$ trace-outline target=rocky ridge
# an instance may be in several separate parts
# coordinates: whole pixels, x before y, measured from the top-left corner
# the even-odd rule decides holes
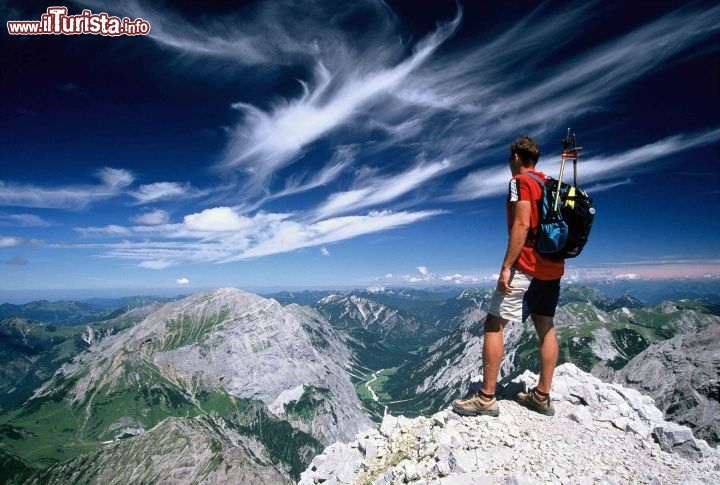
[[[208,415],[191,418],[168,418],[147,433],[143,433],[130,440],[120,440],[103,444],[101,449],[92,454],[54,465],[23,482],[29,484],[60,485],[70,483],[95,483],[107,485],[120,485],[132,483],[287,483],[291,480],[286,466],[272,459],[262,444],[252,437],[238,432],[217,416]]]
[[[370,423],[344,370],[349,364],[352,354],[341,341],[342,336],[333,330],[321,316],[310,309],[293,305],[284,308],[277,302],[232,288],[221,288],[165,305],[133,328],[103,340],[61,367],[53,379],[36,391],[33,398],[39,398],[52,391],[58,379],[79,376],[72,389],[72,403],[84,403],[93,399],[101,386],[108,385],[112,389],[120,379],[137,379],[127,375],[128,362],[150,367],[169,380],[180,385],[190,395],[194,395],[199,387],[223,389],[233,396],[262,401],[280,417],[285,419],[283,396],[289,390],[327,389],[332,397],[317,408],[308,430],[325,443],[350,439],[361,427]]]
[[[557,415],[546,417],[525,409],[512,400],[500,400],[500,417],[459,417],[447,408],[431,416],[408,419],[402,416],[385,415],[380,428],[363,431],[350,443],[335,443],[314,458],[310,466],[301,476],[299,484],[370,484],[380,485],[402,483],[446,484],[479,483],[517,484],[554,483],[586,484],[597,483],[720,483],[720,453],[692,435],[689,428],[665,421],[651,398],[615,383],[605,383],[569,363],[557,367],[552,392]],[[537,377],[527,371],[514,381],[503,386],[502,395],[511,395],[535,384]]]
[[[395,308],[362,296],[354,294],[344,295],[332,294],[318,301],[314,306],[333,323],[336,327],[351,330],[353,326],[386,338],[404,338],[409,334],[418,333],[422,328],[422,323],[418,319]]]
[[[353,356],[345,341],[348,337],[332,328],[316,310],[295,305],[282,306],[277,302],[231,288],[219,288],[164,305],[135,326],[95,342],[63,366],[16,412],[6,415],[0,425],[5,454],[0,458],[8,467],[0,470],[0,482],[33,484],[100,483],[288,483],[296,480],[313,457],[329,443],[348,440],[372,424],[346,372]]]
[[[720,340],[720,323],[704,325],[696,332],[684,334],[651,346],[631,360],[624,368],[614,374],[613,381],[634,388],[653,397],[658,407],[669,420],[692,427],[695,434],[711,442],[720,442],[720,361],[717,345]]]

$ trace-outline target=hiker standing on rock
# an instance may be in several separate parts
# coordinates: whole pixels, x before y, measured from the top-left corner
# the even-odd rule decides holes
[[[483,386],[477,394],[467,399],[453,401],[453,409],[456,413],[469,416],[482,415],[498,416],[499,409],[495,394],[498,375],[504,352],[503,330],[508,321],[524,321],[530,314],[540,342],[540,377],[537,386],[528,393],[517,394],[519,403],[533,410],[546,415],[554,415],[554,409],[549,396],[554,371],[559,353],[558,342],[553,320],[559,296],[560,280],[564,272],[564,260],[549,260],[537,253],[534,246],[539,220],[538,201],[542,196],[542,186],[529,173],[533,174],[544,182],[547,176],[535,170],[540,154],[540,148],[529,136],[523,136],[510,145],[509,165],[512,174],[507,201],[507,217],[509,232],[509,241],[490,308],[484,323],[483,368]]]

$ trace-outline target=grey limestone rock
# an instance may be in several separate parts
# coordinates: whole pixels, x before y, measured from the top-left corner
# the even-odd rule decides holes
[[[651,346],[631,360],[622,370],[615,374],[614,380],[624,386],[631,387],[653,398],[657,407],[664,413],[666,419],[691,427],[696,435],[712,443],[720,443],[720,360],[720,324],[710,323],[695,332],[677,336],[667,341]]]
[[[510,400],[500,400],[500,417],[459,417],[446,408],[428,417],[409,418],[385,415],[379,431],[362,433],[356,441],[340,446],[357,451],[369,450],[368,441],[372,440],[378,448],[388,450],[386,454],[365,454],[355,466],[352,483],[371,483],[381,485],[408,483],[429,484],[456,484],[477,483],[502,484],[577,483],[581,484],[676,483],[687,482],[720,483],[720,453],[695,438],[689,429],[664,421],[659,410],[652,411],[652,400],[635,391],[616,384],[605,383],[569,363],[557,368],[552,392],[556,413],[553,417],[539,415]],[[516,385],[524,387],[537,383],[537,376],[527,372],[517,379]],[[330,482],[336,475],[315,480],[306,471],[302,485]],[[336,449],[326,449],[324,456],[334,456]],[[347,479],[349,467],[342,467],[343,479]]]
[[[586,427],[591,427],[593,422],[593,418],[591,412],[584,406],[579,406],[568,415],[569,419],[570,419]]]
[[[653,433],[663,451],[680,454],[680,455],[695,461],[702,461],[705,457],[710,455],[714,452],[705,441],[696,439],[688,427],[678,425],[674,423],[664,423],[654,428]]]

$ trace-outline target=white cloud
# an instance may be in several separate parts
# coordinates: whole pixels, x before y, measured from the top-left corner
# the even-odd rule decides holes
[[[638,279],[638,275],[634,273],[629,273],[627,274],[616,275],[614,279],[627,280],[633,280]]]
[[[27,227],[50,227],[52,224],[38,216],[31,214],[0,214],[0,225]]]
[[[439,162],[424,164],[420,164],[409,170],[393,176],[377,176],[366,178],[361,178],[358,182],[359,187],[348,191],[332,194],[316,211],[316,217],[322,218],[354,211],[365,208],[377,206],[394,200],[418,188],[427,181],[453,169],[452,164],[447,159]]]
[[[275,227],[270,237],[237,256],[230,257],[225,261],[231,261],[252,258],[291,251],[297,249],[336,242],[413,223],[443,213],[439,211],[397,212],[388,211],[373,211],[363,216],[348,216],[332,218],[308,224],[292,221],[284,221]]]
[[[480,282],[488,278],[483,278],[476,276],[456,273],[451,275],[447,275],[440,277],[440,280],[446,283],[463,284],[472,284]]]
[[[130,171],[123,169],[116,169],[107,167],[98,171],[97,175],[107,189],[122,189],[130,185],[134,182],[134,176]]]
[[[340,145],[357,143],[357,135],[350,140],[341,136],[383,130],[387,139],[374,144],[374,149],[411,146],[411,159],[425,153],[430,160],[452,160],[452,165],[432,173],[438,164],[422,164],[401,174],[379,174],[367,184],[357,183],[348,190],[335,192],[316,211],[317,220],[373,207],[392,201],[452,171],[471,164],[523,132],[532,132],[537,138],[565,123],[568,111],[577,116],[600,109],[610,109],[612,98],[620,88],[656,69],[662,69],[674,57],[719,31],[720,6],[683,8],[570,58],[561,52],[599,12],[590,3],[556,10],[543,5],[514,21],[506,30],[460,49],[449,47],[438,56],[435,51],[459,29],[462,12],[416,43],[410,56],[406,53],[413,40],[402,40],[395,14],[382,2],[319,2],[301,7],[293,2],[269,2],[258,8],[245,8],[238,14],[196,22],[134,2],[87,1],[83,3],[136,17],[151,15],[154,20],[150,38],[189,59],[227,59],[240,68],[260,64],[279,66],[294,64],[314,73],[311,79],[299,80],[303,93],[261,108],[242,100],[231,105],[244,116],[229,132],[230,138],[220,166],[247,176],[247,185],[240,190],[246,210],[258,209],[265,201],[314,189],[336,179],[349,164],[332,161],[314,175],[290,176],[274,194],[271,189],[272,175],[299,160],[316,141],[325,140],[331,132]],[[458,184],[448,200],[465,200],[501,194],[505,189],[507,166],[479,169]],[[141,203],[193,194],[188,186],[164,182],[145,186],[132,194]],[[374,20],[372,34],[349,33],[339,20],[358,11]],[[542,63],[540,74],[529,72]]]
[[[20,245],[24,243],[24,239],[16,237],[0,236],[0,248],[6,248]]]
[[[523,132],[531,132],[537,137],[564,124],[569,112],[576,117],[584,113],[609,108],[608,99],[622,87],[654,70],[667,65],[667,60],[717,32],[720,18],[720,7],[715,6],[703,9],[681,9],[591,50],[585,50],[573,57],[559,55],[565,44],[572,41],[597,12],[588,4],[547,14],[542,7],[515,22],[513,26],[489,42],[478,43],[477,47],[457,54],[452,53],[422,67],[404,84],[398,94],[399,98],[413,106],[415,115],[420,111],[426,119],[443,111],[457,113],[452,123],[434,123],[436,129],[423,132],[423,147],[436,147],[443,154],[456,160],[466,157],[476,157],[478,149],[501,140],[503,145]],[[545,67],[538,73],[529,71],[542,62]]]
[[[631,174],[654,168],[653,163],[664,158],[705,145],[717,142],[720,138],[720,128],[704,132],[675,135],[646,145],[613,155],[603,156],[582,156],[578,162],[579,183],[585,186],[589,183],[597,183],[610,180],[616,180]],[[457,183],[449,200],[469,200],[494,196],[506,193],[510,176],[509,168],[506,164],[475,171]],[[538,165],[538,169],[549,175],[557,176],[561,162],[544,154]],[[602,190],[630,182],[626,179],[615,183],[598,186]]]
[[[188,285],[190,282],[188,278],[183,277],[176,280],[176,284],[181,285]]]
[[[80,235],[88,237],[97,236],[107,236],[111,237],[116,236],[128,236],[132,234],[131,230],[125,227],[113,224],[102,227],[79,227],[74,230],[80,234]]]
[[[436,51],[459,27],[460,15],[416,43],[403,38],[384,1],[358,4],[310,2],[304,15],[292,15],[302,8],[292,2],[269,2],[259,9],[244,9],[240,15],[194,23],[165,12],[156,12],[136,2],[91,2],[100,11],[121,9],[131,17],[153,18],[152,40],[180,54],[180,66],[190,59],[229,59],[233,68],[259,64],[278,66],[290,64],[313,75],[299,81],[302,94],[266,105],[251,105],[246,98],[232,105],[244,117],[228,131],[229,139],[220,167],[248,176],[248,185],[236,191],[243,199],[245,214],[236,207],[215,207],[187,215],[180,223],[170,225],[168,214],[156,210],[133,218],[140,227],[126,228],[118,226],[78,229],[86,236],[108,235],[139,238],[134,242],[94,245],[110,257],[139,261],[142,267],[161,268],[189,262],[229,262],[320,246],[322,254],[326,244],[397,227],[442,214],[438,211],[409,211],[431,191],[421,190],[457,169],[482,162],[523,131],[536,136],[557,128],[570,111],[577,117],[591,110],[609,109],[613,95],[626,84],[668,63],[674,56],[717,32],[719,7],[685,8],[632,31],[623,37],[572,57],[559,56],[560,50],[593,19],[596,9],[586,5],[562,9],[538,8],[490,40],[469,44],[462,50],[450,44],[439,56]],[[583,186],[590,180],[598,191],[628,182],[631,174],[649,168],[654,160],[718,140],[720,129],[700,134],[680,135],[611,156],[594,155],[580,161]],[[48,188],[0,184],[0,205],[81,208],[93,201],[118,195],[134,181],[131,172],[107,168],[99,174],[101,186]],[[267,201],[323,187],[349,173],[350,166],[365,163],[349,186],[329,188],[330,195],[309,213],[249,213]],[[447,200],[460,201],[504,194],[510,172],[504,164],[473,171],[457,184]],[[207,195],[187,183],[161,182],[140,186],[130,194],[137,204]],[[279,178],[279,172],[326,142],[339,148],[317,173],[306,172]],[[378,13],[372,34],[346,33],[335,19],[349,17],[328,15],[329,8],[344,12],[360,8]],[[541,169],[553,174],[558,165],[545,151]],[[393,203],[396,210],[356,214]],[[457,274],[440,277],[445,281],[462,280],[470,276]],[[528,76],[530,68],[543,65],[538,75]],[[405,277],[419,280],[433,276],[422,273]],[[393,158],[381,150],[394,147]],[[359,132],[365,144],[357,144]],[[211,69],[222,69],[213,61]]]
[[[330,252],[324,245],[323,247],[321,247],[320,251],[323,256],[330,256],[331,253]]]
[[[203,191],[192,187],[189,183],[165,182],[158,182],[156,183],[142,185],[135,191],[128,193],[135,199],[137,204],[145,204],[165,200],[183,200],[189,198],[201,197],[207,194],[207,191]]]
[[[222,167],[229,169],[241,170],[253,176],[256,191],[264,186],[270,175],[296,160],[306,146],[348,122],[382,96],[389,94],[430,57],[437,47],[455,32],[460,22],[460,15],[451,22],[440,26],[437,30],[418,43],[411,57],[391,67],[381,67],[376,64],[377,58],[344,59],[335,72],[331,72],[322,61],[317,61],[313,86],[304,83],[305,93],[294,101],[278,104],[266,112],[244,102],[235,103],[233,107],[243,112],[245,119],[233,130]],[[399,45],[391,48],[396,51]]]
[[[71,247],[100,249],[104,257],[140,261],[139,266],[151,269],[161,269],[189,262],[208,262],[225,263],[289,252],[299,249],[318,246],[322,248],[329,244],[399,227],[442,214],[442,211],[395,212],[389,211],[373,211],[365,215],[337,217],[310,223],[293,219],[291,214],[279,214],[259,212],[251,217],[240,216],[230,208],[219,207],[186,216],[184,224],[175,224],[117,229],[110,226],[103,228],[86,228],[84,235],[107,235],[114,231],[120,236],[127,236],[126,231],[136,236],[156,235],[167,241],[146,240],[135,242],[76,244]]]
[[[633,184],[633,180],[631,178],[627,178],[623,180],[614,181],[600,184],[600,183],[589,186],[583,187],[587,192],[592,194],[596,194],[603,191],[612,189],[620,186]]]
[[[144,213],[136,216],[132,218],[133,222],[140,225],[151,226],[163,225],[169,223],[169,215],[166,211],[159,209]]]
[[[313,51],[313,35],[321,42],[326,35],[328,19],[318,16],[324,11],[307,4],[297,5],[293,2],[279,1],[267,2],[255,9],[239,7],[240,13],[219,19],[194,18],[190,21],[166,9],[155,10],[149,2],[143,3],[133,0],[122,2],[95,0],[81,0],[82,4],[99,11],[109,12],[128,17],[149,19],[153,26],[148,37],[167,49],[177,52],[185,62],[200,59],[226,60],[237,66],[268,65],[289,63],[294,57],[302,57]]]
[[[285,187],[280,191],[266,198],[263,202],[269,200],[296,194],[308,191],[318,187],[324,186],[333,181],[351,165],[357,154],[357,148],[350,146],[337,147],[329,163],[312,176],[306,181],[302,180],[303,176],[292,175],[285,180]]]
[[[217,208],[207,209],[199,213],[187,215],[184,219],[184,223],[187,228],[192,231],[220,232],[223,231],[241,231],[249,229],[253,227],[254,221],[250,218],[238,215],[232,208],[226,207],[215,207]]]
[[[423,266],[417,266],[416,268],[419,274],[420,275],[404,275],[401,279],[409,283],[414,283],[423,282],[430,283],[436,280],[436,275],[432,274],[426,266],[422,265]]]
[[[167,268],[174,265],[172,261],[158,260],[150,260],[146,261],[142,261],[137,265],[142,268],[149,269],[159,270]]]
[[[31,185],[0,181],[0,205],[37,208],[71,209],[76,210],[82,209],[95,202],[112,198],[122,194],[123,189],[133,183],[134,177],[131,172],[123,169],[104,168],[95,173],[102,183],[98,185],[85,185],[54,187],[42,187]]]
[[[10,236],[0,236],[0,248],[5,248],[23,245],[26,245],[34,247],[41,247],[45,245],[43,241],[36,239],[27,239],[18,237]]]

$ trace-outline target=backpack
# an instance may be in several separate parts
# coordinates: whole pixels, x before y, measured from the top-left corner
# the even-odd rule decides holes
[[[552,260],[562,260],[578,256],[587,242],[592,227],[595,211],[592,198],[578,186],[560,182],[549,176],[544,183],[539,177],[531,173],[525,173],[541,185],[542,195],[538,202],[539,222],[535,239],[535,248],[540,255]]]

